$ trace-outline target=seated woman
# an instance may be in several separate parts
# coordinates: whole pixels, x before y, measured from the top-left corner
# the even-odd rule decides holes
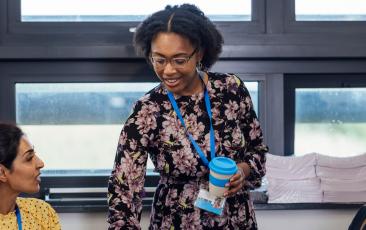
[[[43,161],[37,156],[35,151],[29,140],[19,128],[13,125],[0,123],[0,229],[53,229],[61,229],[58,217],[53,208],[47,203],[41,200],[33,198],[23,198],[17,197],[21,193],[35,193],[39,191],[40,187],[40,169],[44,167]]]

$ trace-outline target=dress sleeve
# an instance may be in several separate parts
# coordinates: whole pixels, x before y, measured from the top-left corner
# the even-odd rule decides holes
[[[243,133],[246,144],[246,151],[244,152],[242,160],[248,164],[250,168],[250,173],[246,179],[246,186],[251,189],[257,188],[261,186],[262,178],[266,172],[265,168],[266,156],[265,156],[268,151],[268,147],[264,144],[263,140],[263,136],[259,121],[253,107],[253,103],[248,90],[241,79],[235,76],[234,76],[239,86],[238,90],[240,99],[240,127]]]
[[[109,208],[108,221],[110,225],[108,229],[141,229],[139,221],[141,216],[142,206],[142,195],[144,191],[144,184],[149,143],[152,137],[152,131],[156,126],[156,122],[154,114],[157,107],[153,105],[144,105],[140,102],[137,102],[132,113],[125,123],[120,135],[113,169],[108,182],[108,202]]]

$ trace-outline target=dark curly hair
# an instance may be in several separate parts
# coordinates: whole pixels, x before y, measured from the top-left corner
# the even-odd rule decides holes
[[[16,126],[11,124],[1,123],[0,124],[0,164],[4,165],[6,168],[11,169],[12,164],[17,155],[18,149],[20,142],[21,138],[24,134],[21,129]]]
[[[218,57],[222,50],[223,38],[221,34],[216,27],[204,14],[201,10],[194,5],[188,4],[182,4],[184,5],[166,6],[164,10],[158,11],[147,18],[138,26],[134,35],[134,45],[138,54],[142,54],[149,63],[149,57],[151,50],[151,42],[158,33],[163,32],[173,32],[185,37],[190,41],[193,46],[203,52],[203,57],[201,61],[203,68],[208,69],[217,61]]]

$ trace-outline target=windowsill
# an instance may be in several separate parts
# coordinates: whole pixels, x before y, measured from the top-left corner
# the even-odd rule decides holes
[[[269,203],[261,201],[254,201],[254,209],[257,210],[307,210],[336,209],[357,209],[364,205],[364,203]],[[85,213],[90,212],[94,213],[99,212],[108,212],[108,207],[106,202],[99,202],[94,204],[90,202],[90,204],[70,203],[64,205],[61,202],[57,204],[52,204],[52,205],[58,213]],[[151,201],[143,201],[143,211],[150,211],[151,205]]]
[[[43,176],[42,179],[43,192],[35,197],[42,199],[46,196],[47,192],[52,189],[54,184],[62,184],[62,187],[56,187],[56,189],[61,188],[69,188],[74,189],[76,184],[79,189],[85,187],[98,187],[102,192],[95,193],[92,191],[74,191],[75,193],[50,194],[48,197],[52,199],[48,201],[55,209],[58,213],[95,213],[100,212],[107,213],[108,211],[106,188],[104,187],[108,180],[108,176],[104,171],[98,176],[85,177],[85,175],[61,176],[63,175],[57,176],[53,175]],[[324,209],[356,209],[361,207],[364,203],[275,203],[267,203],[268,198],[265,192],[265,187],[263,186],[251,192],[251,197],[254,201],[254,210],[301,210]],[[145,181],[145,188],[154,188],[158,184],[159,178],[158,174],[149,171]],[[143,209],[150,212],[154,190],[150,191],[146,191],[145,197],[143,199]]]

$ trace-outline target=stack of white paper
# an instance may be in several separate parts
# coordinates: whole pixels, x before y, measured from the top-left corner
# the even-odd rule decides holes
[[[348,180],[338,179],[334,179],[322,178],[321,181],[321,186],[322,190],[327,191],[333,190],[334,191],[356,191],[356,192],[365,190],[366,188],[366,179],[364,176],[364,179],[356,179]]]
[[[275,156],[277,155],[267,154],[267,160],[266,165],[268,185],[267,191],[268,195],[268,203],[317,203],[322,201],[322,194],[319,177],[317,178],[315,170],[316,161],[317,157],[315,153],[297,157]]]
[[[366,153],[358,156],[341,158],[328,156],[316,153],[312,153],[302,156],[295,157],[293,156],[289,157],[267,154],[267,161],[266,165],[268,185],[267,189],[268,199],[268,203],[307,203],[312,202],[316,203],[321,202],[366,202]]]
[[[316,166],[316,175],[321,178],[337,179],[342,180],[351,180],[356,179],[354,180],[366,178],[366,164],[365,166],[353,168],[339,168],[320,166]]]
[[[360,155],[349,157],[337,157],[329,156],[317,153],[317,164],[318,166],[322,166],[336,168],[354,168],[366,166],[366,153],[364,153]]]
[[[323,191],[323,202],[366,202],[366,153],[364,154],[352,157],[334,157],[318,154],[317,159],[316,174],[321,180],[321,187]]]
[[[342,203],[350,203],[348,202],[355,203],[362,203],[366,202],[366,191],[341,191],[326,190],[324,193],[323,202]]]

